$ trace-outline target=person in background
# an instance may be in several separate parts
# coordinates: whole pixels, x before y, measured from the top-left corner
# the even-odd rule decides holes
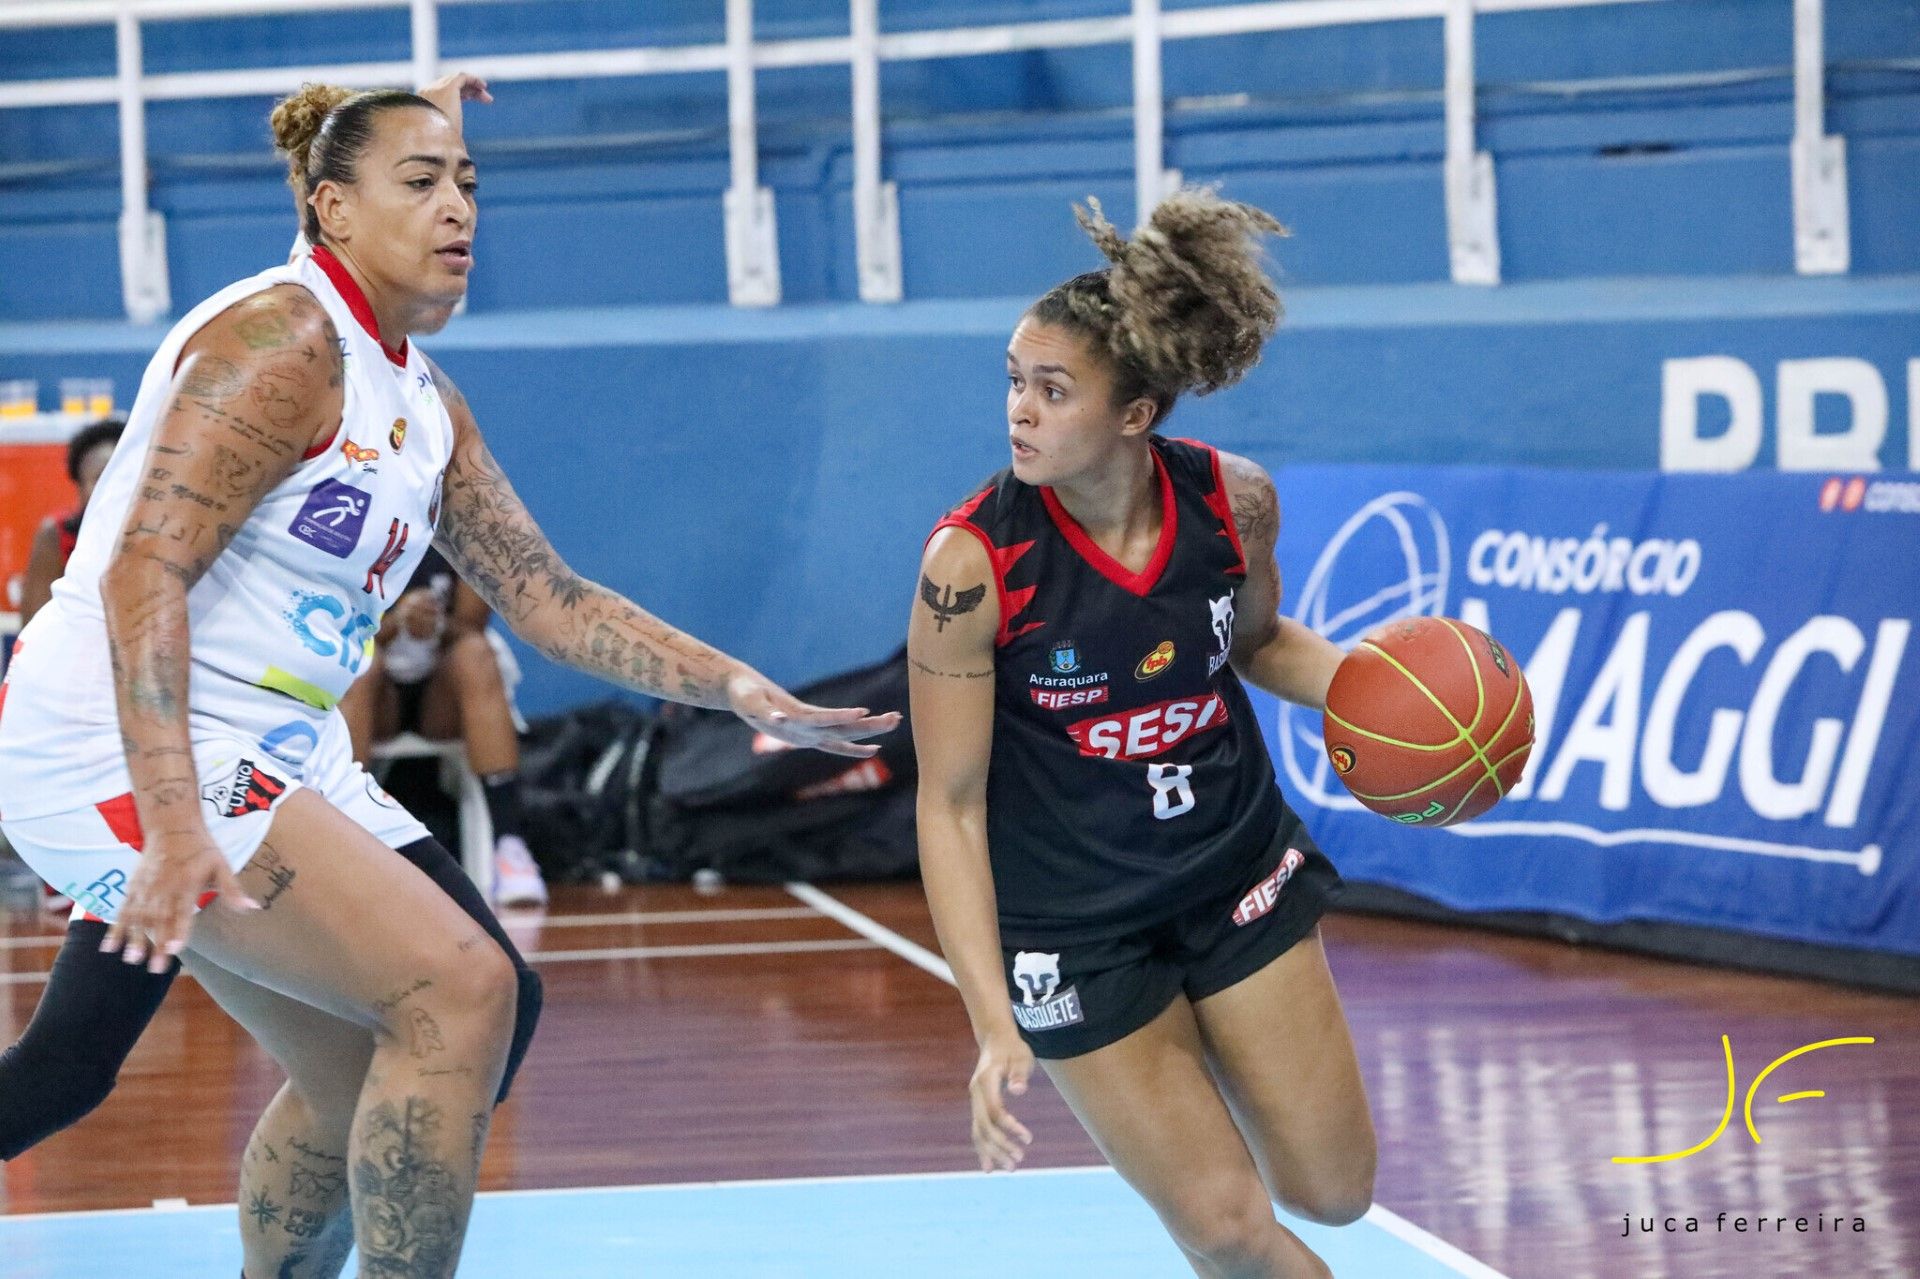
[[[53,583],[63,575],[79,534],[80,526],[95,487],[124,429],[124,420],[106,417],[82,428],[67,442],[66,471],[77,492],[77,503],[68,514],[48,518],[35,533],[22,583],[19,624],[22,629],[51,597]],[[58,914],[71,908],[72,900],[51,885],[42,885],[42,905],[49,913]]]
[[[52,584],[63,574],[78,537],[80,526],[94,489],[124,429],[124,421],[108,417],[85,426],[68,441],[66,470],[78,493],[75,509],[62,516],[48,518],[35,534],[22,586],[20,621],[22,628],[51,598]]]
[[[409,731],[434,741],[460,740],[484,787],[495,836],[495,903],[502,906],[545,906],[549,893],[524,838],[516,719],[509,689],[519,674],[511,652],[489,628],[492,612],[476,591],[462,581],[438,551],[430,550],[405,592],[381,621],[374,661],[341,701],[340,709],[351,731],[355,759],[368,766],[373,747]]]

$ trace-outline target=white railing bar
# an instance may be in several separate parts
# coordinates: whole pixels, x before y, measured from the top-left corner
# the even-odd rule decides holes
[[[113,23],[124,9],[138,22],[281,15],[313,12],[403,8],[410,0],[123,0],[23,0],[0,4],[0,27],[67,27]],[[440,3],[457,3],[461,0],[440,0]]]
[[[148,209],[148,172],[142,72],[141,24],[130,15],[122,14],[116,22],[117,91],[123,213],[144,215]]]
[[[1159,0],[1132,0],[1132,72],[1136,193],[1135,224],[1143,227],[1161,198],[1164,184],[1164,114],[1161,30],[1161,9]]]
[[[730,173],[733,188],[747,198],[758,188],[756,107],[753,58],[753,0],[725,0]]]
[[[423,87],[439,77],[439,28],[437,0],[411,0],[410,17],[412,68],[412,87]]]
[[[1161,19],[1162,39],[1198,38],[1408,18],[1443,18],[1446,0],[1270,0],[1264,3],[1169,11]],[[516,81],[569,78],[597,78],[726,71],[727,46],[718,44],[585,50],[524,55],[485,55],[461,59],[461,66],[489,80]],[[1123,16],[898,33],[878,37],[878,57],[885,62],[1131,42],[1132,18]],[[296,88],[302,81],[322,79],[352,87],[406,83],[413,65],[382,62],[319,67],[176,73],[143,78],[146,97],[173,99],[269,94]],[[0,82],[0,108],[90,104],[114,101],[119,89],[113,78],[89,77],[58,80]],[[854,49],[848,36],[761,42],[752,48],[755,69],[850,64]],[[1667,0],[1476,0],[1477,12],[1671,2]],[[60,5],[0,6],[0,25],[88,25],[84,22],[14,21],[14,9],[61,9]],[[255,12],[275,0],[230,0],[233,10]],[[110,16],[114,6],[74,0],[74,13],[100,10]],[[354,0],[355,8],[397,7],[397,0]],[[484,0],[438,0],[445,3],[480,3]]]
[[[1225,5],[1168,12],[1163,22],[1163,35],[1174,38],[1443,16],[1445,0],[1271,0],[1242,6]],[[1127,35],[1103,29],[1127,25],[1127,18],[1066,20],[912,32],[882,37],[882,60],[999,52],[1047,47],[1050,34],[1061,38],[1053,47],[1127,40]],[[141,22],[406,7],[412,0],[124,0],[134,17]],[[115,21],[121,8],[120,0],[0,0],[0,28],[104,25]],[[1666,0],[1474,0],[1477,13],[1494,13],[1564,9],[1635,3],[1658,3]],[[787,46],[846,44],[844,38],[828,38],[775,42]],[[1251,11],[1256,26],[1232,25],[1226,15]],[[490,0],[437,0],[440,5],[486,3]],[[928,44],[957,47],[926,50]],[[845,55],[822,60],[845,61]],[[786,65],[812,65],[810,60]]]
[[[119,80],[115,77],[89,77],[82,78],[33,80],[13,82],[0,82],[0,108],[24,108],[98,104],[116,102],[119,96]],[[142,81],[142,89],[146,92],[146,82]]]
[[[1817,138],[1825,134],[1825,91],[1824,28],[1822,7],[1818,0],[1794,0],[1794,116],[1796,137]]]

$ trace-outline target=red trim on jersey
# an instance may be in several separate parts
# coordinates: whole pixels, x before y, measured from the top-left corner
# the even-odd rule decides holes
[[[1222,522],[1221,535],[1228,537],[1238,558],[1238,563],[1227,571],[1231,574],[1244,576],[1247,570],[1246,558],[1231,505],[1218,450],[1198,440],[1181,438],[1177,442],[1201,449],[1208,453],[1215,487],[1204,499],[1206,505]]]
[[[313,460],[329,451],[334,445],[344,424],[342,423],[326,441],[310,448],[302,454],[301,461]]]
[[[142,851],[144,842],[144,834],[138,817],[134,796],[129,792],[94,805],[116,839],[137,851]]]
[[[380,345],[390,362],[403,368],[407,361],[408,344],[404,338],[398,350],[387,346],[381,336],[377,319],[364,293],[352,275],[323,244],[311,250],[312,258],[328,277],[342,297],[350,311],[366,332]]]
[[[1011,628],[1012,619],[1027,608],[1037,591],[1037,586],[1008,591],[1005,578],[1016,562],[1032,548],[1033,541],[1019,543],[1003,549],[996,546],[984,530],[969,519],[992,490],[983,491],[939,521],[929,535],[929,540],[943,528],[962,529],[976,538],[986,552],[994,573],[996,592],[1000,609],[1000,620],[995,642],[997,647],[1003,647],[1014,639],[1044,625],[1042,621],[1028,622],[1016,631]]]
[[[1101,549],[1064,507],[1051,487],[1041,487],[1039,491],[1048,512],[1060,532],[1088,564],[1117,585],[1137,596],[1146,597],[1157,583],[1172,555],[1177,535],[1177,509],[1172,478],[1163,460],[1156,451],[1153,458],[1160,486],[1163,522],[1159,540],[1151,560],[1139,573],[1131,572]]]

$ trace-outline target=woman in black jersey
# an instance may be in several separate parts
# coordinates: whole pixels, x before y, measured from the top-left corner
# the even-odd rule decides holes
[[[1281,230],[1265,212],[1189,189],[1165,201],[1131,243],[1094,211],[1079,215],[1111,265],[1060,284],[1027,310],[1008,347],[1010,467],[939,523],[927,547],[909,635],[922,868],[933,917],[981,1048],[971,1085],[973,1140],[983,1168],[1015,1168],[1030,1138],[1002,1096],[1023,1094],[1036,1055],[1113,1166],[1153,1205],[1197,1273],[1206,1276],[1319,1276],[1328,1268],[1274,1217],[1272,1199],[1308,1220],[1344,1225],[1370,1205],[1377,1148],[1352,1041],[1316,925],[1339,879],[1281,795],[1242,681],[1320,709],[1341,652],[1278,611],[1277,498],[1260,466],[1159,432],[1178,395],[1229,386],[1256,362],[1281,308],[1260,261],[1259,235]]]

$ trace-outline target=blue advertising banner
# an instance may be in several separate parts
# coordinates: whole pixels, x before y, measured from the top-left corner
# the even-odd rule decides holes
[[[1267,699],[1260,706],[1282,786],[1348,879],[1393,886],[1462,911],[1544,911],[1601,923],[1649,921],[1705,926],[1834,946],[1920,955],[1920,647],[1911,642],[1920,599],[1920,478],[1765,474],[1701,475],[1436,467],[1290,466],[1276,473],[1285,518],[1278,559],[1288,595],[1282,609],[1348,648],[1376,625],[1406,615],[1451,615],[1496,635],[1523,663],[1537,714],[1536,744],[1522,783],[1485,817],[1443,831],[1405,828],[1358,807],[1326,763],[1319,715]]]

